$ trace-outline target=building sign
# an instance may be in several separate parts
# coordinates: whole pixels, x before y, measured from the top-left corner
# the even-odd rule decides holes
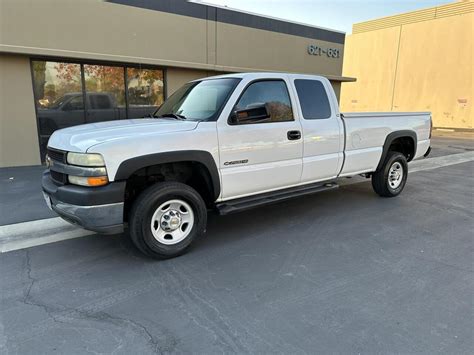
[[[319,46],[313,45],[309,45],[307,49],[309,55],[322,56],[326,56],[330,58],[340,58],[341,51],[339,49],[331,48],[327,48]]]

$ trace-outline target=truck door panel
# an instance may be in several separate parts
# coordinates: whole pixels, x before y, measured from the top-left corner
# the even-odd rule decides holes
[[[294,82],[296,91],[300,105],[300,118],[303,131],[304,146],[303,161],[303,168],[301,180],[302,183],[330,179],[336,177],[340,169],[340,165],[343,159],[343,137],[344,133],[341,120],[336,115],[335,109],[331,109],[330,102],[326,91],[333,88],[327,88],[323,82],[315,79],[296,79]]]
[[[223,189],[223,199],[233,198],[285,187],[298,184],[300,180],[302,168],[302,139],[297,137],[296,132],[301,132],[300,123],[294,119],[293,105],[291,101],[286,82],[282,79],[276,80],[266,79],[252,82],[246,87],[232,110],[251,108],[256,105],[265,104],[270,115],[268,119],[258,123],[236,124],[230,124],[226,117],[221,117],[218,123],[220,166]]]

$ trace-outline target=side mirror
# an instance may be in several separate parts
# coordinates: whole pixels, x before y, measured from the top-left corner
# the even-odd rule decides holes
[[[233,111],[230,116],[229,120],[231,124],[249,124],[262,122],[269,118],[270,116],[267,109],[266,104],[257,104],[259,105],[254,105],[245,109]]]

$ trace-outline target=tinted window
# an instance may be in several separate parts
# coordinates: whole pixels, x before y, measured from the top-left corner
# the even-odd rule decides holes
[[[299,99],[304,119],[325,119],[331,117],[331,110],[327,94],[322,82],[315,80],[307,80],[299,79],[295,81],[295,85]]]
[[[90,95],[90,100],[92,109],[107,109],[112,108],[111,101],[110,103],[110,98],[106,95]]]
[[[41,157],[44,159],[47,142],[51,134],[58,129],[91,122],[144,117],[153,113],[164,101],[163,86],[163,70],[155,68],[135,68],[122,65],[107,65],[71,63],[37,60],[33,60],[32,65],[35,102],[39,129]],[[87,98],[84,106],[83,100],[84,94]]]
[[[266,105],[270,118],[264,121],[259,121],[259,123],[289,121],[293,121],[293,114],[290,100],[287,88],[285,82],[281,80],[273,80],[269,81],[258,81],[251,84],[247,87],[235,107],[235,110],[241,110],[264,104]]]
[[[85,107],[89,110],[87,116],[87,122],[96,122],[127,118],[125,98],[125,91],[124,68],[119,66],[110,66],[85,64],[84,69],[85,85],[86,93],[90,98],[89,102],[92,107]]]
[[[85,123],[85,113],[83,107],[83,88],[81,78],[81,67],[79,64],[56,62],[32,61],[33,77],[33,84],[39,132],[41,155],[43,159],[47,143],[51,134],[58,129]]]
[[[149,69],[127,68],[127,85],[129,105],[129,118],[137,118],[147,116],[154,113],[158,107],[162,105],[164,101],[164,86],[163,71],[156,69]]]

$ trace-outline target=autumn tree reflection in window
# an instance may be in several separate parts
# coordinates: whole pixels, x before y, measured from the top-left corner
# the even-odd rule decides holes
[[[81,68],[79,64],[58,62],[34,61],[32,63],[34,96],[38,123],[39,139],[41,155],[43,160],[47,143],[50,136],[55,130],[85,123],[85,114],[83,100],[83,90],[81,78]]]
[[[41,155],[43,160],[47,142],[50,136],[55,130],[81,124],[123,119],[148,117],[164,102],[164,95],[163,70],[150,68],[138,68],[132,65],[75,63],[56,61],[32,60],[32,66],[34,94],[39,130]]]
[[[93,65],[86,64],[84,67],[85,85],[87,102],[87,122],[96,122],[123,119],[127,118],[125,96],[125,87],[124,68],[117,66]]]
[[[160,70],[136,68],[127,68],[127,87],[128,91],[129,113],[129,118],[143,117],[151,114],[164,102],[163,81],[163,72]]]

